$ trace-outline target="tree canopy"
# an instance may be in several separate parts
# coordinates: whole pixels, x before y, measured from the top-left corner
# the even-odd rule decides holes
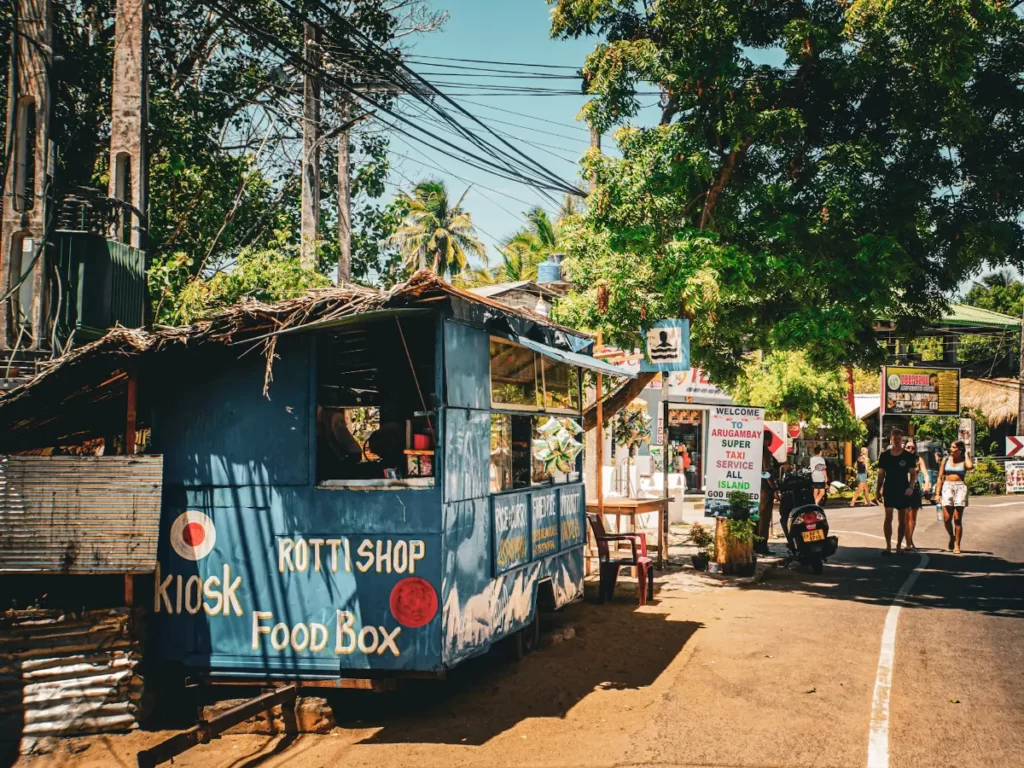
[[[580,115],[601,132],[615,127],[620,158],[591,151],[583,162],[596,187],[585,212],[568,225],[569,269],[582,290],[559,307],[560,319],[604,332],[607,340],[630,348],[639,344],[638,329],[650,320],[683,315],[693,319],[693,357],[717,382],[728,383],[741,374],[743,350],[804,350],[816,366],[878,362],[881,354],[871,328],[879,315],[905,322],[938,314],[945,297],[985,261],[994,265],[1024,263],[1024,177],[1010,169],[1024,167],[1024,21],[1012,4],[998,0],[877,0],[829,1],[707,0],[643,3],[626,0],[552,0],[552,35],[558,38],[600,37],[582,70],[591,98]],[[659,124],[649,128],[631,124],[654,94],[658,98]]]
[[[161,323],[177,323],[194,310],[183,305],[181,292],[193,281],[210,279],[235,268],[242,258],[298,242],[300,175],[302,73],[268,48],[264,35],[297,52],[303,49],[303,30],[282,4],[265,0],[240,0],[224,8],[188,0],[151,0],[149,7],[149,72],[150,221],[148,250],[152,263],[151,295]],[[114,28],[114,0],[70,0],[54,4],[54,114],[51,134],[57,150],[56,196],[77,185],[106,188],[110,125],[110,97]],[[362,124],[352,132],[352,272],[354,279],[391,281],[396,271],[395,254],[385,243],[400,219],[400,206],[381,203],[388,171],[387,136]],[[300,6],[311,21],[328,26],[338,13],[376,44],[398,48],[409,34],[438,28],[448,14],[430,10],[426,0],[330,0]],[[336,197],[337,139],[323,143],[320,271],[327,272],[338,260]],[[345,95],[325,86],[321,99],[321,123],[325,134],[340,124],[348,102]],[[6,93],[12,3],[2,3],[0,13],[0,83]],[[391,103],[392,95],[378,94],[378,103]]]
[[[985,275],[975,282],[965,295],[964,300],[966,304],[1017,317],[1021,317],[1024,306],[1024,284],[1017,279],[1005,269]]]
[[[824,371],[816,369],[808,362],[808,356],[800,352],[776,352],[748,363],[730,391],[736,401],[764,407],[769,420],[779,419],[791,423],[806,422],[810,431],[815,432],[824,427],[837,439],[860,443],[866,435],[865,425],[851,412],[847,399],[847,386],[839,370]]]

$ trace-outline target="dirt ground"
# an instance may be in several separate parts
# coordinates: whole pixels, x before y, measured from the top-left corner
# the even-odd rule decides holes
[[[721,620],[714,596],[737,589],[677,576],[663,581],[658,601],[640,609],[632,595],[621,589],[613,604],[577,603],[551,616],[554,624],[575,627],[578,636],[560,644],[548,646],[517,663],[504,648],[460,666],[444,681],[408,681],[395,693],[340,692],[331,700],[340,725],[329,734],[292,737],[229,735],[176,757],[174,765],[235,768],[300,764],[311,766],[329,765],[520,766],[540,764],[553,756],[557,765],[616,763],[637,753],[633,735],[644,729],[672,691],[672,682],[688,664],[694,636],[710,621]],[[92,768],[135,765],[135,753],[171,736],[172,732],[143,732],[65,741],[55,754],[23,758],[17,765],[38,767],[53,765]]]

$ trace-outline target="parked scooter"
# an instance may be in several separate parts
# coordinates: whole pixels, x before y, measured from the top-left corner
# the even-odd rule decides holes
[[[789,554],[788,561],[797,561],[810,567],[814,574],[822,574],[824,562],[838,550],[838,537],[828,535],[829,525],[823,508],[814,503],[813,484],[808,472],[790,472],[783,476],[779,484],[780,500],[780,522],[786,537]]]

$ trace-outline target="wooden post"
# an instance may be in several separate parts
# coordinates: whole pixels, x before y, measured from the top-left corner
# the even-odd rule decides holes
[[[124,576],[124,596],[125,606],[132,607],[134,603],[134,574],[126,574]]]
[[[7,171],[3,176],[4,187],[0,192],[0,294],[4,299],[0,314],[0,349],[44,349],[49,343],[48,323],[44,316],[49,285],[47,259],[42,257],[48,232],[48,202],[54,168],[50,166],[51,67],[53,56],[53,38],[51,0],[16,0],[9,4],[13,28],[8,87],[8,116],[4,141],[11,154],[6,157]]]
[[[349,148],[350,130],[343,130],[338,137],[338,213],[339,258],[337,273],[337,281],[340,286],[351,282],[351,188]],[[343,122],[348,120],[348,110],[340,116]]]
[[[315,73],[319,70],[322,61],[319,43],[320,38],[319,27],[307,22],[304,26],[304,54],[306,70],[304,74],[302,131],[303,138],[301,176],[300,263],[303,268],[315,270],[317,263],[317,248],[320,207],[320,89],[319,80]]]
[[[124,439],[124,451],[126,455],[134,455],[136,451],[136,424],[137,402],[137,376],[130,373],[127,384],[127,404],[126,425]]]
[[[604,425],[603,412],[603,375],[597,371],[597,440],[596,463],[598,512],[603,518],[604,510],[603,475],[603,429]],[[603,333],[598,330],[595,353],[603,351]]]
[[[1018,435],[1024,434],[1024,314],[1022,316],[1019,368],[1018,393],[1018,415],[1015,434]]]
[[[148,2],[144,0],[116,0],[113,64],[108,197],[127,202],[145,216],[148,208],[146,136],[148,122],[147,109],[147,28]],[[148,223],[125,211],[121,211],[110,233],[111,238],[141,248],[145,248]]]

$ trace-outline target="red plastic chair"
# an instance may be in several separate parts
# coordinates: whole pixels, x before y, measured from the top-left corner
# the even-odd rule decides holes
[[[639,605],[646,605],[649,598],[653,598],[654,590],[654,569],[652,559],[647,556],[646,533],[609,534],[605,531],[602,515],[588,512],[587,516],[597,545],[599,557],[599,603],[612,599],[620,568],[624,566],[636,567],[638,582]],[[608,542],[629,541],[631,552],[629,557],[613,557]],[[639,542],[639,555],[636,549]]]

